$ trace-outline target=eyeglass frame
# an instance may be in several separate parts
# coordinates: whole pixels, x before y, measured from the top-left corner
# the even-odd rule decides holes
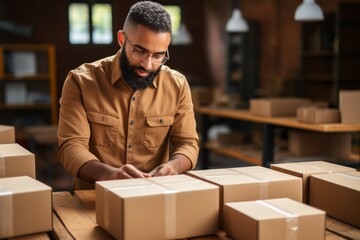
[[[143,62],[147,60],[150,56],[151,58],[151,63],[155,65],[163,65],[170,59],[168,47],[166,50],[165,54],[162,58],[162,59],[161,63],[158,63],[154,62],[154,55],[158,54],[160,53],[155,53],[151,54],[146,51],[146,49],[139,50],[135,49],[138,46],[134,46],[130,41],[127,36],[125,32],[123,32],[125,39],[129,44],[131,48],[132,49],[130,49],[133,54],[134,58],[138,60]],[[140,56],[136,57],[134,54],[135,53],[144,54],[142,55],[147,57],[143,59],[142,60]]]

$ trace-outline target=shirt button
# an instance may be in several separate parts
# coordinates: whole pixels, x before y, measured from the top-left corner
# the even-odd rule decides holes
[[[132,148],[132,144],[128,144],[128,149],[131,149]]]
[[[134,123],[134,121],[132,119],[129,124],[130,124],[131,127]]]
[[[159,119],[159,123],[162,124],[163,124],[163,119],[161,119],[163,118]]]
[[[135,101],[135,96],[134,96],[130,99],[133,101]]]

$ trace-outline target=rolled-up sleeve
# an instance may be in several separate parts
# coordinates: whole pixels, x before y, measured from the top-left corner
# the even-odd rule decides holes
[[[74,177],[78,177],[78,172],[82,165],[88,161],[93,160],[97,160],[96,156],[92,154],[89,150],[90,127],[87,118],[83,103],[80,84],[77,80],[75,71],[70,71],[64,83],[62,94],[60,101],[59,121],[58,126],[58,143],[59,145],[58,152],[60,160],[66,171],[70,172]]]

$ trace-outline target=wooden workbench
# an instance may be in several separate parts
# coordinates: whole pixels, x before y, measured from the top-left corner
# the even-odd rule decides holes
[[[96,223],[95,202],[95,190],[88,190],[84,191],[76,191],[74,195],[73,195],[68,192],[53,192],[53,231],[48,233],[35,234],[16,238],[12,238],[12,240],[47,240],[51,239],[58,240],[71,240],[76,239],[83,240],[111,240],[113,238],[99,227]],[[331,218],[327,216],[326,227],[326,240],[360,239],[360,230],[351,226]],[[215,235],[191,238],[193,240],[230,240],[231,238],[227,236],[225,232],[220,231]]]

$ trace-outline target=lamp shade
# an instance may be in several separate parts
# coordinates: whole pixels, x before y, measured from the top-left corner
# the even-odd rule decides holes
[[[315,0],[303,0],[303,1],[296,10],[295,15],[295,20],[300,21],[320,21],[324,19],[324,15],[321,9],[317,3],[316,4]]]
[[[234,9],[231,17],[227,22],[226,27],[226,31],[229,32],[247,32],[248,30],[248,25],[247,23],[242,16],[242,15],[239,9]]]
[[[172,40],[172,44],[177,45],[187,45],[192,43],[192,38],[185,24],[186,23],[182,23],[179,28],[178,32],[174,35]]]

